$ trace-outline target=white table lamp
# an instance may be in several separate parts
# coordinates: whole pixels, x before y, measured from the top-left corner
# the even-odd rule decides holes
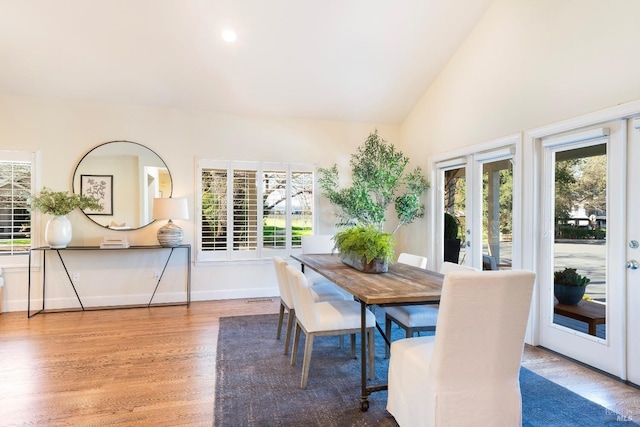
[[[160,244],[164,247],[175,247],[181,244],[183,237],[183,230],[178,226],[174,224],[172,220],[179,220],[189,219],[187,200],[186,198],[155,198],[153,208],[153,220],[160,220],[167,219],[168,223],[158,229],[157,238]]]

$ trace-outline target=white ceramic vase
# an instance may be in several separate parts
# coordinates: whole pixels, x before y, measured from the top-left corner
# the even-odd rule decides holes
[[[72,227],[70,221],[65,214],[59,216],[55,216],[48,221],[45,230],[45,240],[50,247],[56,249],[65,248],[70,242],[72,238]]]

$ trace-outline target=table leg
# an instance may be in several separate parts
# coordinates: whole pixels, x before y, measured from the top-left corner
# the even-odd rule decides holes
[[[157,282],[147,307],[151,307],[152,302],[161,281],[168,265],[175,248],[171,246],[170,251],[162,270],[157,280]],[[189,297],[186,298],[189,299]]]
[[[31,308],[30,310],[31,304],[31,268],[32,250],[29,250],[28,267],[28,304],[27,315],[29,319],[31,316]]]
[[[361,308],[361,335],[360,333],[361,341],[361,385],[362,389],[361,398],[361,411],[367,411],[369,407],[368,396],[367,383],[366,385],[367,377],[367,360],[366,347],[367,349],[366,340],[367,335],[366,326],[366,303],[360,300]]]
[[[72,278],[64,261],[60,251],[59,249],[54,249],[57,253],[61,263],[67,276],[68,280],[71,285],[79,303],[83,312],[85,309],[80,298]]]
[[[190,307],[191,299],[191,248],[190,244],[187,248],[186,246],[187,254],[187,307]]]

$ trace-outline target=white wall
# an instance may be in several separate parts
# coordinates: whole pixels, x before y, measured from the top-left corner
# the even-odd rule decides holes
[[[185,242],[195,246],[194,219],[195,159],[199,157],[217,159],[309,162],[324,167],[337,163],[346,171],[351,154],[375,128],[390,143],[399,144],[399,127],[365,123],[350,123],[273,118],[242,117],[206,111],[188,111],[5,96],[0,96],[0,149],[40,150],[41,160],[41,184],[56,190],[70,190],[75,166],[85,153],[100,143],[115,140],[129,140],[148,146],[165,160],[172,175],[175,196],[189,198],[191,220],[179,222],[185,231]],[[194,300],[277,295],[277,287],[271,262],[198,265],[193,267],[192,286]],[[130,274],[130,267],[124,266],[118,272],[118,263],[102,257],[115,255],[99,253],[77,256],[70,268],[81,273],[80,285],[86,287],[82,292],[97,303],[105,300],[100,297],[108,296],[111,303],[137,300],[153,279],[153,271],[159,268],[155,257],[135,255],[137,264],[151,270],[142,276]],[[90,221],[79,212],[72,212],[73,238],[71,245],[98,245],[107,232],[117,236],[125,232],[132,244],[142,245],[158,244],[155,235],[159,225],[153,224],[138,231],[122,232],[105,230]],[[7,311],[26,310],[27,284],[27,269],[5,269],[5,281],[3,309]],[[69,306],[75,299],[65,277],[59,274],[48,283],[47,300],[60,306]],[[169,272],[168,286],[158,300],[174,298],[183,288],[180,270],[184,264],[184,255],[178,255]],[[321,206],[321,220],[319,232],[333,233],[333,219],[330,208],[326,203]],[[34,224],[34,236],[44,246],[42,236],[47,217],[43,215],[39,224]],[[60,273],[56,263],[50,262],[47,267],[54,273]],[[39,280],[39,270],[35,270],[35,278]],[[124,287],[122,281],[130,282]]]
[[[428,170],[430,156],[489,141],[533,128],[640,99],[640,58],[637,54],[637,43],[640,38],[640,2],[633,0],[496,0],[474,30],[402,125],[402,150],[417,164]],[[428,217],[413,224],[410,233],[403,229],[398,242],[407,250],[416,253],[426,253],[429,236]]]

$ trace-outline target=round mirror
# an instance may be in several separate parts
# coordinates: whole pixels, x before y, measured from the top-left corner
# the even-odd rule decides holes
[[[73,179],[73,191],[77,194],[92,196],[98,199],[104,208],[100,211],[83,210],[86,216],[101,226],[116,230],[131,230],[141,228],[153,222],[152,211],[154,198],[169,198],[172,193],[172,179],[166,164],[154,151],[138,143],[127,141],[111,141],[97,146],[84,155],[76,167]]]

